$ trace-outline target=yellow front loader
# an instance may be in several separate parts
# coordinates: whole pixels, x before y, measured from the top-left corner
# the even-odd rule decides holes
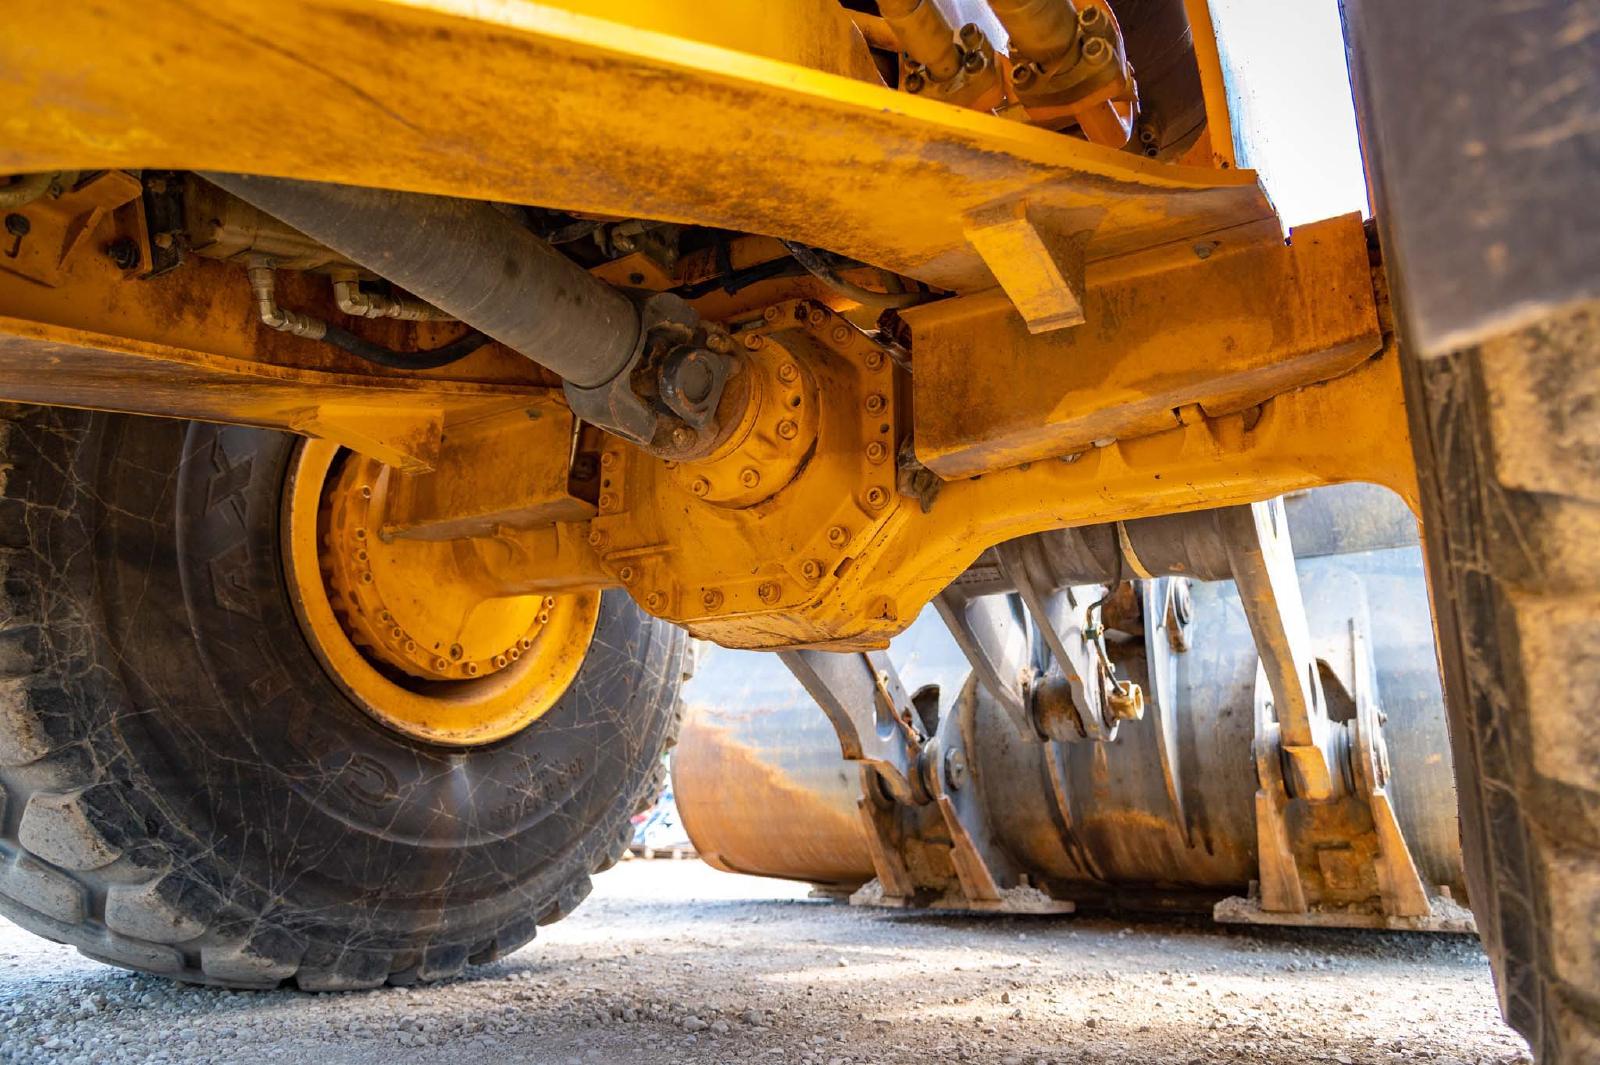
[[[1298,578],[1281,497],[1354,481],[1390,490],[1421,520],[1461,813],[1464,889],[1495,963],[1506,1014],[1551,1063],[1600,1056],[1600,737],[1587,711],[1600,635],[1594,578],[1597,253],[1594,6],[1347,2],[1344,10],[1375,221],[1348,214],[1285,229],[1255,174],[1237,157],[1221,57],[1206,0],[312,0],[54,4],[18,0],[0,30],[0,444],[0,912],[117,965],[231,986],[336,989],[437,979],[516,948],[575,906],[628,842],[630,815],[653,798],[676,727],[687,637],[779,654],[858,766],[870,868],[888,894],[915,902],[927,878],[895,864],[896,825],[933,824],[930,859],[977,909],[1025,891],[1057,898],[973,797],[977,746],[1004,739],[1029,759],[1109,750],[1138,723],[1186,719],[1181,691],[1109,650],[1176,619],[1190,578],[1233,581],[1259,680],[1241,745],[1253,773],[1254,920],[1423,927],[1455,903],[1396,819],[1384,712],[1365,632],[1346,626],[1336,654]],[[991,713],[941,720],[903,686],[883,648],[931,606],[942,617]]]

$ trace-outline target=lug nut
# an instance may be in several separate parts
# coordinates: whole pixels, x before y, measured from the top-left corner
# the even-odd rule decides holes
[[[743,343],[746,349],[753,351],[758,350],[764,346],[765,342],[765,338],[760,334],[750,334],[745,336]]]

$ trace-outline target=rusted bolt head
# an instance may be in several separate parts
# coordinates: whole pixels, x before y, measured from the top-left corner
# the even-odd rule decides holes
[[[765,343],[764,335],[753,333],[745,336],[743,342],[746,349],[753,351],[761,349]]]
[[[747,488],[755,488],[760,482],[760,476],[759,471],[752,467],[745,467],[740,474],[740,481],[743,486]]]
[[[625,584],[630,584],[635,580],[637,575],[635,570],[630,566],[624,566],[619,569],[618,574],[619,579]]]
[[[680,448],[688,448],[695,440],[695,432],[687,426],[680,425],[674,428],[671,435],[673,444]]]
[[[848,538],[848,532],[843,526],[835,525],[830,528],[827,533],[827,537],[828,541],[832,546],[839,547],[844,545]]]
[[[715,589],[707,589],[702,596],[702,604],[705,609],[709,611],[714,611],[718,609],[722,606],[724,599],[723,593],[719,590]]]
[[[798,376],[798,368],[791,362],[784,362],[779,367],[777,373],[779,381],[787,384],[795,381]]]
[[[798,433],[798,426],[796,422],[788,419],[784,419],[778,423],[776,430],[779,437],[786,440],[794,439]]]
[[[1107,707],[1108,715],[1113,721],[1138,720],[1142,718],[1144,710],[1144,700],[1142,689],[1138,684],[1127,681],[1117,683],[1107,694]]]
[[[885,360],[883,353],[876,350],[872,350],[867,353],[865,357],[865,363],[868,369],[874,371],[880,370],[883,367]]]
[[[777,581],[767,581],[758,586],[758,596],[763,603],[772,604],[778,602],[781,596],[781,587]]]
[[[842,323],[835,326],[831,331],[831,336],[834,341],[842,344],[850,339],[850,328],[846,325]]]
[[[887,448],[881,441],[871,441],[866,448],[866,453],[868,460],[874,463],[879,463],[883,461],[887,454]]]
[[[884,508],[888,501],[888,492],[880,486],[873,486],[867,489],[865,497],[868,506],[875,510]]]
[[[803,577],[809,581],[816,581],[820,579],[822,572],[822,567],[821,563],[813,559],[807,559],[801,563],[801,572]]]
[[[712,331],[707,334],[705,344],[708,349],[712,351],[725,354],[732,350],[731,338],[726,334],[719,331]]]
[[[132,270],[138,268],[142,259],[142,253],[137,242],[126,237],[114,239],[105,249],[107,257],[119,270]]]
[[[657,591],[648,594],[645,600],[646,607],[653,612],[659,612],[665,606],[665,597],[661,592]]]
[[[697,477],[690,483],[690,490],[692,494],[698,497],[703,497],[709,493],[710,487],[709,482],[703,477]]]
[[[885,397],[882,394],[874,393],[867,396],[865,402],[865,409],[870,414],[877,415],[883,413],[887,405]]]
[[[964,786],[968,777],[968,768],[964,753],[959,749],[953,749],[946,752],[944,763],[946,784],[953,790],[958,790]]]
[[[615,495],[607,492],[602,492],[599,497],[599,508],[603,511],[612,510],[615,506],[617,501]]]

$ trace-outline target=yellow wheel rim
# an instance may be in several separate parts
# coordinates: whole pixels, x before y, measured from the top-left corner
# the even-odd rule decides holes
[[[585,658],[598,621],[599,593],[487,598],[476,592],[452,562],[464,543],[384,540],[379,527],[389,471],[377,463],[342,451],[336,444],[315,440],[301,443],[292,462],[284,502],[282,529],[286,576],[295,609],[311,647],[337,685],[370,716],[400,733],[447,747],[480,745],[513,735],[539,719],[568,690]]]

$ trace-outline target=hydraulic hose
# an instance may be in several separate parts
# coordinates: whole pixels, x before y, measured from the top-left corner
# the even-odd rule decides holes
[[[948,81],[961,70],[961,55],[955,43],[955,32],[933,0],[879,0],[879,10],[907,55],[923,66],[935,81]]]

